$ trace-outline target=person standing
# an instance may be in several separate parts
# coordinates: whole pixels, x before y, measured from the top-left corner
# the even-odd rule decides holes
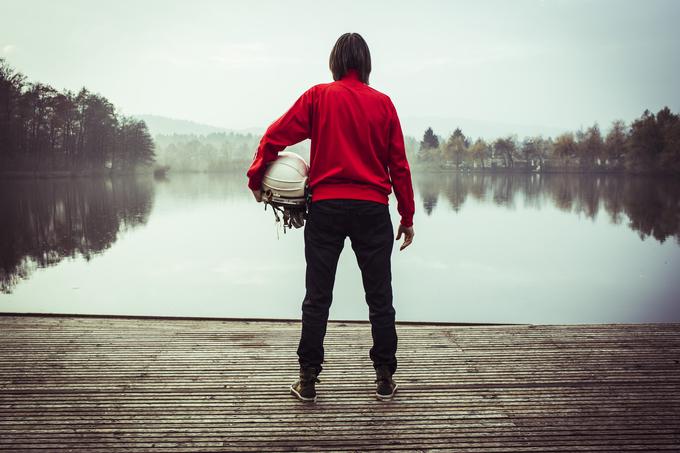
[[[397,338],[393,302],[391,260],[394,240],[404,239],[400,251],[409,246],[414,238],[413,220],[415,205],[410,168],[406,155],[400,120],[389,96],[369,86],[371,59],[368,45],[359,33],[346,33],[338,38],[330,54],[329,65],[334,81],[315,85],[303,93],[289,110],[268,127],[260,142],[247,173],[248,185],[258,203],[263,199],[261,188],[266,165],[277,158],[278,152],[305,139],[311,139],[310,162],[308,185],[311,196],[304,231],[306,270],[306,291],[302,306],[302,331],[297,351],[300,368],[299,379],[290,386],[290,392],[302,401],[316,401],[316,384],[323,369],[325,337],[338,259],[348,236],[361,272],[371,326],[373,345],[369,352],[376,375],[376,398],[391,399],[398,388],[392,377],[397,368]],[[388,196],[393,190],[397,201],[397,210],[401,217],[395,239],[388,204]]]

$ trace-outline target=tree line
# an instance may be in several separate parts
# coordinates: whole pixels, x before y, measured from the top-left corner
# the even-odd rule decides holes
[[[159,164],[170,167],[173,172],[219,172],[237,169],[241,171],[250,164],[260,139],[257,135],[249,133],[224,132],[205,134],[159,134],[154,137],[156,145],[156,159]]]
[[[520,141],[516,136],[511,135],[488,142],[481,138],[474,140],[467,136],[458,128],[444,141],[430,127],[425,131],[417,153],[416,163],[458,169],[510,169],[543,171],[558,170],[640,172],[680,174],[680,117],[665,107],[656,114],[646,111],[629,125],[619,120],[613,122],[606,134],[601,131],[597,123],[584,130],[564,133],[554,138],[538,136],[527,137]]]
[[[49,85],[37,82],[27,82],[26,77],[12,68],[4,59],[0,58],[0,172],[44,172],[61,171],[90,173],[133,172],[140,165],[148,165],[154,161],[154,143],[144,121],[118,114],[114,105],[102,95],[90,92],[85,87],[76,93],[68,90],[58,91]]]
[[[261,134],[230,132],[218,132],[206,134],[158,134],[154,136],[156,147],[156,159],[158,164],[170,167],[173,172],[216,172],[236,170],[244,172],[251,163],[261,139]],[[287,151],[296,152],[309,162],[310,148],[308,139],[300,143],[286,148]],[[405,136],[405,143],[406,149],[409,159],[415,159],[418,148],[418,141],[415,137]]]

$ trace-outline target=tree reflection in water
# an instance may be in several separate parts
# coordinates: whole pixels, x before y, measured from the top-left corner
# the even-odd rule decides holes
[[[36,268],[54,265],[67,257],[74,258],[79,255],[88,260],[108,249],[116,240],[120,232],[146,223],[152,207],[154,190],[153,180],[147,177],[127,177],[123,178],[98,178],[31,180],[0,180],[0,292],[9,293],[20,280],[27,278]]]
[[[595,218],[600,210],[604,210],[614,224],[619,224],[627,218],[629,227],[638,233],[641,239],[651,236],[661,243],[673,236],[680,246],[680,180],[669,178],[653,179],[648,177],[634,176],[580,174],[519,174],[465,173],[461,174],[439,173],[425,173],[416,175],[414,183],[420,196],[424,213],[432,215],[434,208],[445,200],[454,212],[460,211],[468,198],[511,208],[519,201],[538,209],[549,203],[564,211],[583,214],[589,218]]]

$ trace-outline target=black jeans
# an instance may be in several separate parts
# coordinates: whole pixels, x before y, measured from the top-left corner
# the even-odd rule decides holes
[[[344,245],[345,237],[349,237],[361,271],[366,301],[369,307],[369,319],[371,323],[373,345],[368,354],[375,368],[379,365],[388,365],[392,373],[396,372],[397,364],[396,354],[397,340],[391,281],[391,256],[394,240],[393,227],[387,205],[372,201],[348,199],[313,200],[310,205],[304,231],[306,266],[306,293],[302,305],[302,332],[297,352],[300,365],[315,367],[319,373],[323,370],[324,352],[323,342],[326,332],[338,260]]]

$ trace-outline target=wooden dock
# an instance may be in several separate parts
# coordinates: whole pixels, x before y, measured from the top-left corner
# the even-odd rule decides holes
[[[297,351],[300,321],[271,321],[108,318],[0,315],[0,451],[166,452],[221,451],[357,451],[384,450],[486,452],[680,451],[680,324],[466,326],[398,323],[398,369],[394,377],[400,386],[394,401],[381,402],[374,398],[374,373],[368,354],[372,339],[368,323],[330,322],[325,344],[326,356],[316,403],[300,403],[287,390],[298,374]]]

